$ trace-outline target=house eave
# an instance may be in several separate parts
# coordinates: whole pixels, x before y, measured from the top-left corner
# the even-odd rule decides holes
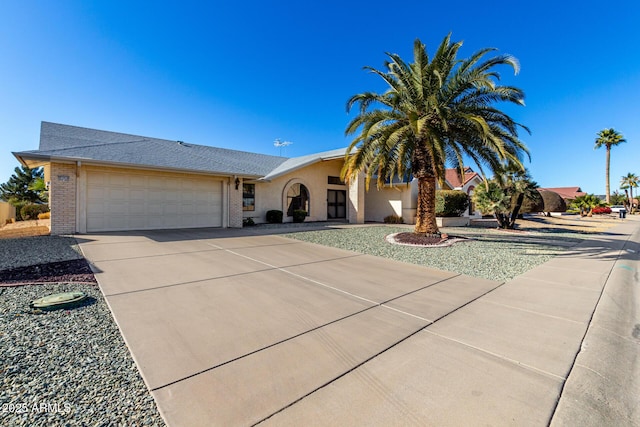
[[[20,163],[28,167],[38,167],[50,162],[73,164],[80,162],[84,165],[89,166],[99,166],[140,169],[152,171],[165,171],[169,172],[219,176],[230,177],[236,177],[246,179],[257,179],[261,177],[260,175],[248,174],[241,172],[217,171],[194,169],[179,168],[155,165],[150,165],[122,162],[114,162],[98,160],[90,158],[75,157],[53,156],[35,153],[13,152],[12,154],[17,158]]]

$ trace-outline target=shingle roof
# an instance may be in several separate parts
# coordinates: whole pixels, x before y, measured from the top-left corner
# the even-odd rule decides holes
[[[179,170],[261,177],[267,174],[288,160],[287,158],[180,142],[85,128],[46,122],[42,122],[39,150],[14,153],[17,157],[34,157],[48,159],[84,160],[105,163],[164,168]]]

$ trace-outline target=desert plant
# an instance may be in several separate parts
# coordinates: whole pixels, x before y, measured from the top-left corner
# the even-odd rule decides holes
[[[476,207],[481,211],[483,215],[494,215],[499,222],[498,216],[504,216],[511,210],[511,196],[505,192],[495,180],[491,180],[486,183],[477,187],[474,191],[473,198]]]
[[[400,224],[404,223],[403,217],[393,214],[387,216],[383,219],[384,223],[391,224]]]
[[[493,213],[498,223],[500,228],[509,229],[515,228],[515,223],[520,214],[520,210],[524,202],[525,198],[534,199],[539,196],[537,189],[538,185],[531,178],[526,170],[522,171],[518,166],[513,164],[501,169],[500,174],[483,185],[479,185],[474,191],[474,201],[483,214],[489,213]]]
[[[519,128],[528,130],[494,105],[501,101],[524,106],[524,93],[516,87],[498,84],[497,66],[510,66],[517,73],[519,69],[518,61],[511,55],[485,56],[495,49],[482,49],[467,59],[457,58],[463,42],[452,42],[448,34],[430,59],[424,44],[417,38],[414,43],[412,63],[407,63],[397,54],[388,53],[384,71],[366,66],[367,70],[382,78],[387,85],[384,93],[366,92],[354,95],[347,103],[347,111],[358,106],[358,114],[347,126],[345,134],[355,136],[347,151],[348,156],[342,171],[342,177],[349,181],[355,179],[364,171],[366,187],[374,176],[379,187],[395,177],[403,177],[410,173],[418,180],[418,194],[415,233],[439,234],[436,218],[436,183],[443,183],[447,163],[460,170],[464,170],[463,158],[471,157],[482,171],[486,167],[493,170],[503,163],[510,162],[523,167],[520,159],[528,153],[526,146],[518,137]]]
[[[612,212],[611,208],[607,206],[600,206],[598,207],[594,207],[592,210],[592,214],[600,215],[603,214],[611,214]]]
[[[38,215],[49,211],[48,205],[44,204],[25,204],[20,210],[20,214],[23,220],[30,220],[38,218]]]
[[[297,209],[293,211],[293,215],[292,215],[294,224],[295,223],[301,223],[305,220],[307,215],[307,211],[299,209]]]
[[[247,218],[243,218],[243,227],[250,226],[254,226],[255,224],[255,223],[253,219],[254,218],[248,217]]]
[[[465,212],[469,204],[469,198],[467,194],[459,190],[438,190],[436,193],[436,217],[459,217]]]
[[[572,208],[579,210],[581,216],[586,216],[591,217],[593,213],[592,210],[597,207],[603,206],[604,204],[602,200],[596,196],[592,194],[588,194],[576,197],[571,204]]]
[[[42,220],[45,219],[50,219],[50,212],[46,212],[38,214],[38,219]]]
[[[266,212],[266,221],[269,223],[282,223],[283,217],[283,212],[280,210],[270,210]]]

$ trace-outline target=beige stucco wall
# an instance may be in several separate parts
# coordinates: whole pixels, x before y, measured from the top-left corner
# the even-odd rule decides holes
[[[8,219],[15,218],[16,216],[16,211],[15,207],[9,204],[8,202],[0,201],[0,226],[5,224]]]
[[[376,188],[373,182],[369,190],[365,195],[365,221],[382,222],[386,216],[392,215],[403,216],[403,208],[407,208],[409,204],[410,189],[403,185],[402,186],[386,187],[379,189]]]
[[[256,184],[255,191],[255,211],[243,211],[243,217],[250,217],[257,223],[266,223],[266,211],[271,210],[280,210],[284,212],[283,222],[291,222],[293,217],[287,217],[286,195],[289,188],[296,183],[304,184],[310,192],[310,211],[306,221],[327,221],[327,189],[346,190],[348,198],[348,189],[346,185],[328,185],[328,176],[339,176],[343,162],[341,158],[336,160],[323,161],[304,167],[274,179],[270,182],[256,181],[248,181]],[[347,203],[347,219],[349,216],[349,203]]]

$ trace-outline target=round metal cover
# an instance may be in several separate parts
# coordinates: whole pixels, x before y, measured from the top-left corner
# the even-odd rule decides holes
[[[68,292],[49,295],[35,300],[31,302],[31,306],[35,308],[55,308],[72,304],[76,303],[85,299],[87,294],[77,291],[75,292]]]

